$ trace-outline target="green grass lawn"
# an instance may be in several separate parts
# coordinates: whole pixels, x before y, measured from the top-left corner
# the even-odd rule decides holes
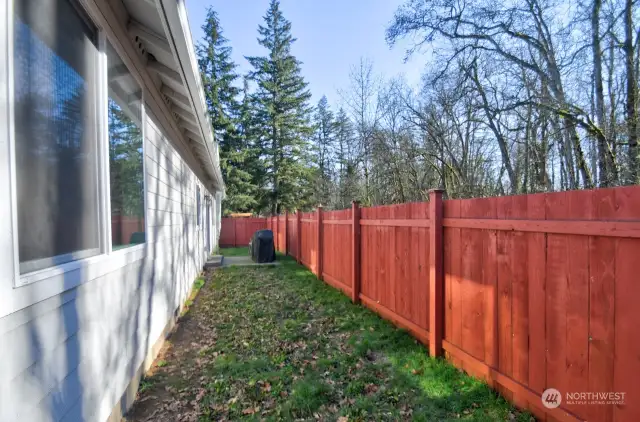
[[[249,251],[247,246],[243,247],[223,248],[220,249],[219,253],[224,256],[231,256],[229,257],[238,256],[249,256]]]
[[[430,358],[426,349],[407,334],[360,306],[353,305],[345,296],[321,282],[290,258],[280,257],[281,265],[273,267],[232,267],[217,270],[210,275],[194,304],[171,339],[172,345],[169,351],[161,355],[152,375],[144,380],[145,390],[141,395],[130,420],[145,420],[151,412],[163,409],[153,420],[179,420],[180,416],[189,415],[199,421],[246,419],[251,420],[304,420],[339,421],[374,420],[477,421],[530,420],[530,415],[520,413],[482,383],[464,374],[442,360]]]

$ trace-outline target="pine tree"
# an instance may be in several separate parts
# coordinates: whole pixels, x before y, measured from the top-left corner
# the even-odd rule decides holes
[[[198,46],[199,65],[205,93],[208,111],[214,133],[219,142],[220,147],[219,152],[222,171],[226,186],[226,198],[223,204],[223,213],[236,212],[247,212],[254,211],[257,204],[255,197],[256,188],[253,182],[253,177],[245,163],[253,153],[247,138],[239,131],[238,126],[241,115],[241,106],[238,102],[239,88],[234,84],[239,77],[235,71],[237,66],[231,59],[232,49],[228,44],[228,40],[223,36],[221,26],[217,14],[213,9],[209,7],[203,28],[204,38]]]
[[[256,90],[253,95],[254,115],[258,146],[268,180],[262,200],[262,206],[273,214],[300,207],[309,202],[311,171],[308,153],[312,129],[309,122],[311,110],[308,104],[311,95],[301,74],[300,63],[291,52],[291,47],[295,40],[291,34],[291,23],[283,17],[278,0],[272,0],[264,19],[264,26],[260,25],[258,43],[268,50],[266,56],[246,57],[253,67],[250,77],[256,85]]]

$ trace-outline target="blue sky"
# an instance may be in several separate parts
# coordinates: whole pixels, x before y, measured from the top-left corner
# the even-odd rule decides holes
[[[292,33],[297,39],[292,52],[303,62],[302,71],[312,93],[314,105],[324,93],[335,107],[339,105],[340,97],[336,90],[348,88],[350,66],[357,63],[362,56],[373,60],[376,73],[388,78],[402,74],[413,87],[419,84],[425,61],[424,56],[416,55],[404,64],[405,49],[401,44],[389,49],[385,39],[385,29],[402,0],[281,0],[281,7],[285,16],[292,24]],[[250,69],[244,56],[262,55],[266,52],[257,42],[257,29],[268,6],[270,0],[186,0],[190,23],[195,43],[203,37],[201,27],[204,21],[206,8],[210,5],[218,12],[225,36],[230,40],[234,59],[239,66],[240,74]]]

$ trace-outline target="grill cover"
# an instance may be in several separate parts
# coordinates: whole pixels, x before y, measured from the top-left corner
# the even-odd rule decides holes
[[[254,233],[250,242],[250,254],[253,261],[257,263],[266,263],[275,261],[275,254],[273,234],[272,230],[259,230]]]

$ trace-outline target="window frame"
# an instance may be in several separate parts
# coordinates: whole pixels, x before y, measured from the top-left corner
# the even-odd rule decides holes
[[[95,36],[97,42],[95,80],[96,85],[94,102],[95,108],[95,124],[97,176],[96,187],[98,194],[98,252],[89,256],[81,256],[88,251],[75,251],[68,254],[42,259],[54,261],[45,268],[21,273],[19,252],[18,223],[16,145],[14,93],[15,85],[13,60],[15,43],[14,34],[14,3],[21,0],[8,0],[6,4],[4,20],[5,24],[4,33],[0,32],[0,42],[4,36],[7,56],[6,77],[7,127],[6,134],[9,174],[9,203],[7,207],[11,217],[9,224],[12,247],[13,277],[13,289],[19,288],[111,259],[119,262],[130,257],[141,257],[146,255],[148,238],[146,234],[144,243],[123,248],[114,251],[112,247],[111,223],[108,108],[108,75],[107,46],[109,42],[141,89],[141,130],[143,154],[143,202],[145,234],[149,233],[148,210],[148,186],[146,156],[147,143],[146,134],[146,88],[138,69],[133,65],[127,54],[123,54],[124,49],[119,38],[109,36],[96,17],[95,6],[88,4],[87,0],[61,0],[70,2],[78,11],[82,19],[86,19],[96,30]],[[80,255],[77,259],[56,263],[55,260],[68,255]],[[76,286],[65,286],[65,290]]]

